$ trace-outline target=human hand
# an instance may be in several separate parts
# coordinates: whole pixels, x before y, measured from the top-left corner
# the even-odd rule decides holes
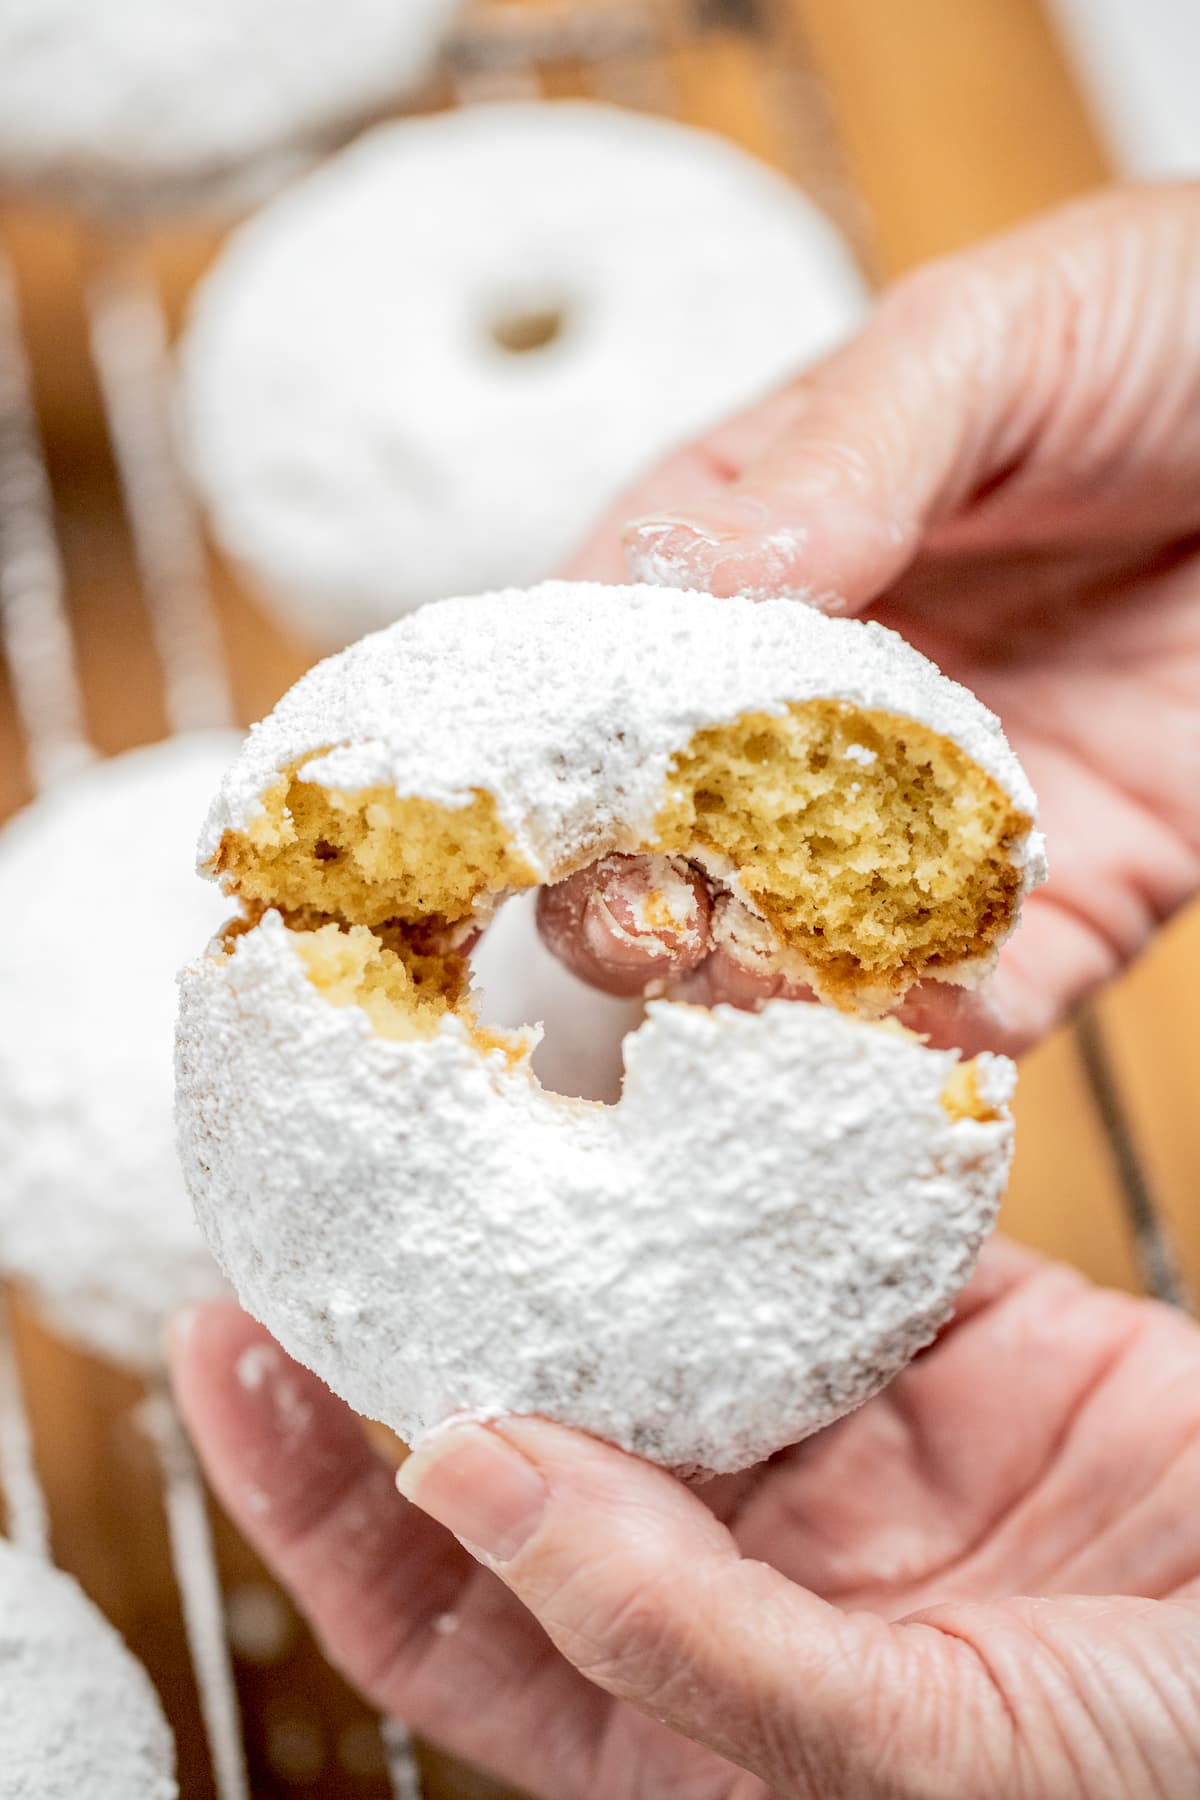
[[[1120,1800],[1195,1796],[1200,1762],[1200,1328],[1156,1304],[1093,1289],[1076,1274],[994,1243],[941,1340],[860,1412],[757,1469],[692,1492],[666,1474],[601,1443],[533,1418],[452,1424],[427,1438],[402,1471],[406,1501],[354,1416],[233,1306],[209,1305],[189,1316],[173,1344],[176,1390],[219,1497],[310,1618],[331,1657],[382,1711],[546,1800],[751,1800],[770,1794],[808,1800]]]
[[[893,287],[860,337],[780,393],[675,458],[624,499],[568,572],[596,579],[642,579],[727,594],[799,595],[830,611],[870,614],[899,631],[997,710],[1040,795],[1052,862],[1051,883],[1028,902],[1022,928],[979,998],[932,985],[906,1016],[965,1048],[1021,1049],[1133,956],[1158,924],[1200,888],[1200,184],[1107,192],[919,272]],[[730,950],[708,955],[707,917],[700,907],[689,944],[641,935],[626,898],[646,876],[635,859],[615,859],[541,895],[543,936],[585,979],[626,992],[641,980],[686,974],[691,997],[742,1002],[772,990]]]

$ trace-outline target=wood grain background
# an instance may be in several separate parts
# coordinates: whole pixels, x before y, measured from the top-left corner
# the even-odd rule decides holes
[[[650,67],[633,62],[605,74],[610,97],[676,104],[688,115],[805,174],[887,277],[1102,182],[1109,173],[1099,139],[1037,0],[758,0],[770,41],[714,29]],[[0,230],[18,273],[92,734],[108,753],[164,732],[160,676],[150,645],[85,336],[81,280],[97,244],[70,219],[12,205],[0,212]],[[211,1788],[170,1574],[153,1460],[135,1425],[136,1385],[53,1341],[22,1306],[19,1339],[60,1562],[77,1573],[153,1670],[179,1738],[182,1791],[188,1800],[206,1800]],[[238,1671],[256,1796],[379,1796],[387,1792],[370,1717],[321,1662],[299,1622],[228,1528],[218,1521],[223,1576],[242,1626]],[[1200,1056],[1200,915],[1179,920],[1099,1010],[1139,1152],[1177,1239],[1187,1276],[1200,1292],[1200,1111],[1195,1102]],[[1003,1223],[1011,1233],[1107,1281],[1135,1289],[1140,1281],[1113,1163],[1070,1034],[1063,1033],[1026,1060],[1019,1100],[1019,1152]],[[213,572],[240,717],[257,718],[308,663],[307,647],[281,638],[214,560]],[[145,246],[174,320],[218,241],[213,232],[159,233]],[[0,818],[28,798],[28,782],[4,672],[0,665]],[[425,1765],[430,1795],[466,1797],[499,1791],[432,1754]],[[582,71],[566,61],[546,72],[546,92],[577,91]]]

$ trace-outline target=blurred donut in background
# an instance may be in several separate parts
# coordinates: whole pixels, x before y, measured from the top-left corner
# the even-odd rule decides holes
[[[865,286],[838,232],[785,177],[711,133],[589,102],[486,105],[380,127],[240,228],[198,293],[181,353],[187,450],[219,539],[294,633],[335,646],[444,594],[525,584],[551,573],[628,481],[668,451],[771,388],[850,331],[865,311]]]
[[[174,1745],[151,1681],[117,1634],[70,1577],[0,1541],[0,1792],[17,1800],[64,1800],[67,1795],[87,1796],[89,1800],[176,1800]]]
[[[176,968],[228,916],[228,905],[193,873],[194,840],[213,786],[237,752],[236,733],[192,733],[103,761],[27,806],[0,834],[0,913],[21,925],[0,939],[0,984],[7,1027],[0,1037],[0,1272],[17,1281],[52,1328],[103,1358],[141,1373],[160,1366],[165,1324],[182,1305],[223,1292],[223,1283],[200,1237],[178,1166],[173,1118],[173,1032]]]
[[[90,210],[120,214],[238,204],[264,192],[426,79],[461,0],[213,0],[8,0],[0,10],[0,184],[65,198]]]

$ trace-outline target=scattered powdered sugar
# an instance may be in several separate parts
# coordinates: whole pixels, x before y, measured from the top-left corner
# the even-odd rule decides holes
[[[664,523],[656,521],[638,522],[626,529],[627,560],[634,579],[641,584],[689,589],[695,579],[693,558],[688,552],[687,541],[679,545],[679,528],[674,522]]]
[[[425,78],[461,0],[207,0],[6,0],[0,11],[0,181],[63,194],[104,211],[244,201],[301,168],[313,155]]]
[[[845,601],[826,593],[817,594],[803,577],[803,553],[810,535],[808,528],[798,524],[782,526],[764,534],[757,531],[748,516],[737,538],[706,528],[703,522],[684,515],[663,514],[627,525],[624,533],[629,570],[635,581],[684,589],[736,589],[743,597],[756,600],[785,598],[829,612],[845,610]],[[744,504],[747,496],[737,497]]]
[[[950,1121],[938,1098],[956,1057],[821,1008],[773,1001],[759,1015],[655,1003],[645,1026],[627,1040],[625,1095],[614,1108],[556,1100],[498,1054],[484,1058],[453,1017],[428,1041],[380,1040],[359,1008],[330,1006],[311,984],[280,920],[271,913],[225,957],[203,956],[183,976],[178,1058],[180,1127],[187,1175],[205,1231],[251,1312],[353,1406],[411,1438],[458,1409],[547,1413],[675,1468],[725,1470],[746,1466],[860,1404],[927,1342],[947,1313],[995,1216],[1011,1148],[1009,1119]],[[998,1097],[1009,1065],[987,1061]]]
[[[846,760],[856,763],[863,767],[870,767],[877,761],[877,752],[867,746],[856,743],[851,743],[844,748],[843,755]]]
[[[306,1433],[313,1420],[312,1406],[300,1390],[285,1360],[275,1346],[259,1342],[246,1348],[238,1358],[235,1368],[236,1379],[244,1392],[263,1395],[270,1405],[276,1436],[293,1442]]]
[[[172,1739],[149,1679],[110,1626],[72,1579],[0,1541],[0,1793],[20,1800],[176,1800]]]
[[[263,1344],[253,1344],[243,1351],[236,1361],[235,1372],[239,1384],[246,1392],[258,1392],[280,1361],[278,1354],[271,1346]]]
[[[895,634],[874,623],[833,619],[788,601],[752,602],[658,588],[551,582],[533,589],[449,600],[426,607],[310,670],[248,738],[209,815],[201,845],[202,859],[213,856],[226,829],[243,830],[260,811],[260,797],[280,771],[298,763],[302,780],[349,791],[380,785],[459,807],[478,789],[492,793],[512,839],[542,880],[553,880],[599,842],[604,851],[639,848],[661,804],[671,761],[698,729],[753,711],[779,713],[791,702],[830,698],[914,720],[954,742],[1032,818],[1037,801],[993,714]],[[1042,837],[1035,830],[1012,851],[1029,887],[1045,877]]]
[[[229,915],[230,907],[190,867],[194,832],[210,792],[239,746],[235,734],[215,733],[182,737],[99,764],[33,803],[0,833],[0,911],[8,925],[0,944],[0,992],[4,995],[5,1025],[0,1042],[0,1268],[29,1288],[53,1326],[105,1356],[140,1369],[159,1365],[163,1324],[175,1309],[224,1289],[193,1221],[173,1138],[171,1050],[177,967]]]
[[[647,859],[648,881],[626,894],[626,902],[637,925],[643,947],[649,950],[665,949],[653,935],[665,927],[685,942],[698,943],[700,914],[688,866],[681,858],[654,856]],[[622,929],[609,912],[613,929],[619,933]]]
[[[201,287],[182,348],[184,413],[193,466],[224,544],[251,570],[276,606],[318,642],[339,644],[423,601],[471,589],[537,580],[558,566],[619,492],[663,455],[780,383],[854,329],[866,312],[866,288],[838,232],[789,181],[724,139],[683,125],[586,102],[488,105],[386,126],[372,133],[241,228]],[[556,334],[538,348],[514,351],[496,340],[505,320],[524,318]],[[775,562],[795,554],[792,540],[771,544]]]
[[[294,1442],[308,1432],[313,1420],[313,1410],[311,1404],[303,1395],[292,1377],[283,1374],[272,1383],[271,1394],[281,1437]]]

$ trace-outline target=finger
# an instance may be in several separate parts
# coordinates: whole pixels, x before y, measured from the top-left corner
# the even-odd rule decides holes
[[[1200,1574],[1200,1548],[1195,1523],[1200,1494],[1200,1329],[1183,1311],[1153,1303],[1096,1295],[1093,1304],[1105,1304],[1110,1323],[1110,1353],[1100,1377],[1080,1399],[1060,1451],[982,1553],[975,1574],[985,1583],[1019,1555],[1038,1593],[1101,1594],[1119,1592],[1162,1598]]]
[[[980,987],[972,990],[933,980],[922,982],[909,991],[895,1016],[902,1025],[938,1049],[957,1048],[968,1058],[985,1051],[999,1052],[1016,1057],[1026,1049],[1037,1033],[1021,1003],[1022,993],[1005,962]]]
[[[698,1498],[663,1472],[585,1437],[539,1420],[510,1418],[493,1424],[453,1423],[425,1438],[397,1476],[403,1491],[459,1537],[535,1614],[565,1657],[600,1687],[760,1776],[771,1789],[797,1797],[884,1793],[870,1777],[882,1758],[924,1757],[924,1735],[937,1724],[910,1696],[945,1693],[944,1656],[956,1665],[956,1653],[931,1634],[910,1635],[865,1615],[847,1616],[788,1583],[774,1569],[741,1559],[730,1535]]]
[[[830,610],[859,609],[891,585],[909,564],[931,523],[970,491],[970,479],[999,455],[1005,394],[998,369],[987,384],[970,377],[974,363],[985,362],[983,338],[994,329],[982,310],[949,304],[954,275],[938,270],[910,279],[887,296],[860,336],[802,377],[792,390],[794,416],[781,438],[767,444],[733,483],[706,500],[634,518],[623,532],[628,569],[635,579],[722,595],[793,596]]]
[[[957,1328],[997,1306],[1020,1287],[1048,1268],[1050,1260],[1037,1252],[1004,1236],[994,1235],[984,1246],[972,1277],[958,1298],[952,1319],[939,1335],[937,1342],[942,1345]]]
[[[594,1794],[593,1772],[612,1706],[561,1660],[531,1616],[445,1532],[396,1493],[393,1469],[369,1446],[360,1421],[315,1377],[291,1361],[260,1326],[230,1304],[200,1307],[174,1339],[172,1361],[176,1393],[212,1483],[225,1509],[305,1612],[332,1661],[382,1710],[404,1718],[424,1735],[527,1789],[561,1800]]]
[[[682,859],[645,855],[613,855],[586,866],[562,882],[538,891],[537,922],[546,945],[580,978],[611,994],[669,994],[673,999],[710,1006],[723,1003],[752,1011],[770,998],[812,999],[812,989],[781,968],[778,948],[766,924],[731,894],[716,893],[700,871]]]
[[[810,990],[790,986],[777,968],[742,962],[726,948],[718,946],[697,969],[672,987],[669,998],[684,1003],[709,1007],[725,1004],[747,1011],[759,1010],[768,1000],[776,998],[812,998]]]
[[[885,1609],[893,1618],[943,1597],[998,1598],[1017,1567],[1030,1572],[1030,1551],[1006,1558],[993,1552],[1041,1493],[1090,1399],[1137,1327],[1138,1303],[1094,1289],[1075,1271],[1002,1243],[985,1257],[951,1327],[879,1396],[858,1412],[779,1460],[738,1519],[738,1539],[747,1555],[771,1550],[784,1571],[848,1605]],[[1055,1544],[1076,1530],[1082,1505],[1078,1495],[1045,1526],[1040,1537]],[[1021,1431],[1011,1430],[1014,1393],[1037,1394],[1023,1410]],[[1098,1494],[1106,1487],[1099,1461],[1092,1474]],[[840,1496],[836,1513],[830,1509],[830,1493]]]
[[[785,973],[767,925],[731,894],[713,894],[700,872],[679,858],[617,855],[590,864],[562,882],[539,890],[537,910],[538,927],[547,946],[582,980],[613,994],[668,993],[674,1000],[711,1007],[722,1003],[752,1011],[773,998],[811,1002],[814,991],[797,976]],[[971,1056],[983,1049],[1017,1051],[1027,1045],[1026,1023],[1006,1006],[1011,983],[1001,978],[974,992],[931,981],[912,991],[899,1016],[904,1024],[939,1047],[958,1047]]]
[[[538,891],[537,924],[548,947],[579,977],[612,994],[627,995],[663,990],[695,969],[709,953],[711,894],[702,875],[679,857],[612,855],[587,866],[564,881]]]
[[[1042,541],[1056,536],[1180,525],[1180,508],[1196,513],[1197,398],[1200,393],[1200,324],[1191,301],[1200,262],[1200,187],[1106,194],[907,278],[886,296],[860,336],[812,370],[790,391],[792,418],[715,497],[638,517],[626,529],[627,564],[637,578],[722,594],[788,595],[858,610],[898,579],[932,529],[958,515],[955,533],[969,542]],[[1160,472],[1152,484],[1135,476],[1148,466]],[[1196,377],[1163,379],[1181,365]]]
[[[680,858],[615,855],[586,866],[562,882],[539,890],[536,919],[544,942],[578,977],[603,990],[617,995],[668,993],[675,1000],[706,1006],[726,1004],[752,1011],[774,998],[811,1002],[814,991],[797,976],[785,974],[768,926],[730,893],[713,894],[701,873]],[[971,1056],[982,1049],[1016,1050],[1025,1046],[1024,1031],[1005,1009],[1006,983],[994,982],[978,993],[931,981],[913,991],[901,1012],[902,1023],[940,1047],[958,1047]]]
[[[755,1010],[774,997],[802,1002],[814,1000],[814,993],[797,972],[787,972],[782,964],[779,947],[767,923],[731,894],[723,893],[714,898],[711,923],[711,952],[702,964],[672,989],[672,998],[708,1005],[729,1004],[743,1010]]]
[[[559,571],[564,579],[625,583],[628,575],[622,544],[622,529],[633,514],[675,504],[703,503],[727,485],[736,471],[722,456],[714,438],[706,438],[673,453],[621,496]]]

